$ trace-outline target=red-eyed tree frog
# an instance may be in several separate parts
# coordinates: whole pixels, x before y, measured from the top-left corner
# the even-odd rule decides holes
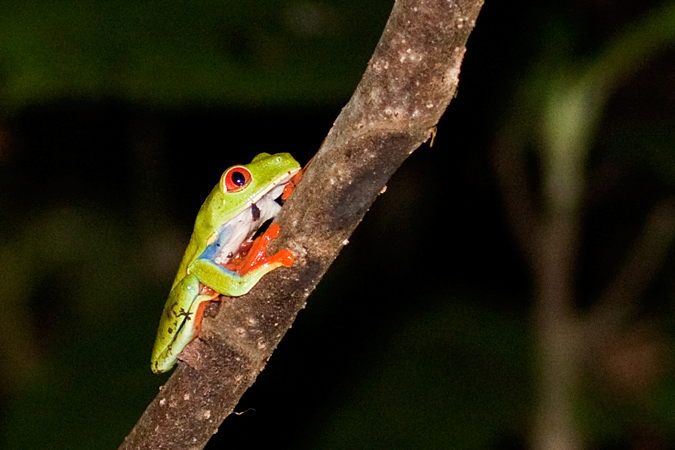
[[[262,153],[254,158],[250,164],[234,166],[227,169],[198,212],[192,235],[180,265],[162,314],[151,360],[152,371],[156,373],[164,372],[172,368],[184,347],[198,334],[206,305],[217,299],[219,295],[238,296],[244,295],[267,273],[281,266],[291,266],[294,256],[287,250],[281,250],[273,256],[266,256],[267,244],[279,234],[279,225],[273,222],[261,236],[259,230],[276,216],[281,207],[280,202],[286,199],[301,176],[301,167],[289,153],[270,154]]]

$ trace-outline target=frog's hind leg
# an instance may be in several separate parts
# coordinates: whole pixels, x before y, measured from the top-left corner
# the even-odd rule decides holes
[[[210,289],[203,290],[197,277],[193,275],[187,275],[172,289],[163,311],[152,356],[152,370],[157,373],[164,372],[170,369],[175,364],[177,357],[183,349],[197,334],[200,328],[204,310],[208,302],[217,298],[218,294]]]
[[[264,275],[281,266],[291,267],[293,260],[293,256],[289,251],[284,249],[271,256],[266,256],[267,247],[270,241],[279,235],[279,224],[273,223],[264,234],[258,237],[252,244],[246,256],[241,258],[235,258],[236,263],[221,265],[208,258],[199,258],[190,265],[190,272],[198,277],[204,284],[225,295],[237,297],[246,294]]]

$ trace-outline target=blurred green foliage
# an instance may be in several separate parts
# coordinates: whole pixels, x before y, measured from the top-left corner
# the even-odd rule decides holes
[[[42,0],[4,2],[0,23],[0,105],[9,111],[34,103],[66,98],[104,99],[112,97],[155,106],[182,105],[188,102],[241,106],[280,104],[324,104],[339,101],[350,94],[378,37],[390,6],[388,2],[326,2],[261,0],[252,2],[207,0],[200,1],[132,0],[54,2]]]

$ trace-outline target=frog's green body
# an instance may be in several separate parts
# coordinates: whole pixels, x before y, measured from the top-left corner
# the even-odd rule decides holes
[[[283,250],[270,257],[265,256],[266,244],[279,233],[278,225],[274,224],[250,245],[250,241],[262,225],[275,217],[281,207],[277,201],[283,194],[287,196],[289,187],[300,174],[300,166],[288,153],[282,153],[272,155],[261,153],[249,165],[235,166],[227,169],[198,212],[193,233],[178,270],[162,315],[152,356],[151,367],[154,372],[159,373],[169,370],[175,363],[178,355],[198,332],[204,308],[208,302],[217,299],[218,295],[240,296],[246,293],[267,273],[281,266],[290,266],[293,258],[289,251]]]

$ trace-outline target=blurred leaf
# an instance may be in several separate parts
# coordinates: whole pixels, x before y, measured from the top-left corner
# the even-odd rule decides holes
[[[379,35],[378,19],[383,22],[390,6],[388,2],[370,2],[365,6],[358,2],[281,2],[270,0],[251,2],[235,2],[218,0],[186,1],[147,0],[138,2],[129,0],[53,2],[42,0],[30,0],[25,2],[5,2],[0,20],[0,105],[12,110],[33,102],[42,102],[67,97],[98,99],[116,97],[139,103],[169,105],[187,102],[210,104],[226,103],[232,105],[303,103],[318,104],[347,97],[355,85]]]

